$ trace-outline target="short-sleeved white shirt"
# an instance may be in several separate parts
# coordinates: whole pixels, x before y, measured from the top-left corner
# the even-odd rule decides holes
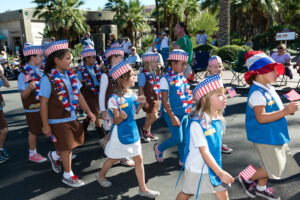
[[[167,79],[164,77],[163,76],[160,80],[160,90],[169,90],[169,87]]]

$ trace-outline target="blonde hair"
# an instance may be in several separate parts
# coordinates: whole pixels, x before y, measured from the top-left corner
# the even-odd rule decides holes
[[[208,65],[206,71],[204,75],[204,77],[211,76],[211,72],[209,71],[209,67],[212,65]],[[223,74],[223,64],[220,65],[222,65],[222,69],[220,75],[221,78]]]
[[[210,99],[213,94],[215,94],[220,93],[225,94],[225,90],[224,87],[222,87],[214,90],[206,94],[202,97],[200,99],[197,103],[196,106],[196,111],[195,109],[194,116],[196,116],[201,110],[200,118],[203,118],[204,111],[206,113],[212,118],[212,114],[210,110],[211,105],[210,103]],[[225,128],[224,123],[223,113],[223,109],[217,111],[217,114],[220,118],[222,122],[223,126],[223,128]],[[210,121],[209,123],[211,123]]]
[[[141,68],[143,68],[150,72],[153,71],[156,75],[157,71],[160,76],[160,70],[156,69],[156,67],[153,69],[152,70],[151,63],[155,63],[156,65],[156,61],[143,61]]]

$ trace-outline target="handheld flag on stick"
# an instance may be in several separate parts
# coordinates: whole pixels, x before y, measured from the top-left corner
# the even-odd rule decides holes
[[[252,165],[249,165],[248,167],[241,172],[240,173],[239,175],[246,181],[250,179],[248,178],[250,178],[255,174],[256,170]]]
[[[235,97],[237,94],[235,89],[231,87],[230,86],[227,90],[228,94],[230,98]]]
[[[295,90],[291,90],[291,91],[283,95],[285,97],[290,101],[295,101],[300,100],[300,97],[299,92],[298,94]]]
[[[52,142],[57,142],[57,140],[55,136],[54,135],[50,135],[50,138]]]

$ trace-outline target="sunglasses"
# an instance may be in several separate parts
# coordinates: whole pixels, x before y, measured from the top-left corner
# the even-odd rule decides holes
[[[277,47],[277,49],[283,49],[283,47]]]

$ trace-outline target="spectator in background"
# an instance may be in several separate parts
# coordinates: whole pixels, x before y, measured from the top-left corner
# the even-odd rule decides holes
[[[252,42],[250,37],[246,40],[248,41],[244,44],[247,46],[251,48],[253,48],[253,42]]]
[[[208,40],[207,36],[205,32],[205,30],[202,31],[200,42],[201,40],[200,45],[206,45]]]
[[[162,38],[160,37],[160,33],[157,32],[156,34],[156,38],[154,40],[152,44],[152,48],[154,48],[155,47],[160,54],[161,52],[161,42]]]
[[[170,41],[166,33],[164,32],[161,37],[162,38],[161,43],[161,52],[164,64],[165,62],[166,64],[167,60],[169,53],[170,45]]]
[[[289,67],[291,64],[291,56],[286,50],[286,45],[284,44],[279,44],[277,47],[277,53],[273,53],[271,56],[271,57],[276,63],[280,63],[284,65],[285,67],[285,75],[287,75],[291,80],[293,77],[293,75],[291,69]]]
[[[128,37],[125,37],[123,42],[121,46],[122,47],[123,47],[125,55],[124,56],[126,59],[129,55],[130,53],[131,55],[131,49],[132,45],[131,42],[130,42]]]
[[[218,46],[218,44],[216,34],[214,34],[213,36],[212,34],[212,39],[213,39],[211,43],[212,46]]]
[[[16,50],[16,56],[19,56],[20,54],[20,45],[18,44],[17,43],[15,48]]]
[[[49,42],[54,42],[55,41],[55,37],[51,37],[51,41]]]
[[[129,63],[133,68],[141,66],[140,65],[141,61],[139,56],[136,51],[136,48],[135,47],[131,47],[131,53],[128,57],[126,61],[128,62],[126,63]]]
[[[92,39],[91,38],[90,32],[87,32],[83,38],[82,37],[81,43],[83,47],[89,45],[91,45],[93,47],[94,47],[94,43]]]
[[[157,62],[156,63],[157,67],[163,71],[165,71],[164,68],[165,67],[162,56],[159,52],[158,53],[156,48],[153,48],[151,47],[152,52],[156,53],[158,56]]]
[[[111,42],[111,44],[119,42],[117,40],[117,39],[116,35],[114,33],[110,33],[109,35],[109,39]]]
[[[200,45],[201,43],[201,39],[202,31],[198,31],[198,34],[196,36],[196,45]]]
[[[111,42],[110,40],[107,40],[106,45],[106,49],[109,49],[110,48],[112,43]]]

